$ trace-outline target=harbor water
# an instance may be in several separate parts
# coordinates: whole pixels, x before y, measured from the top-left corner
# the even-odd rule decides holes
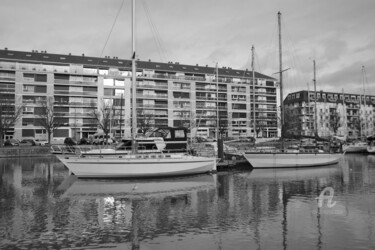
[[[78,179],[69,173],[68,169],[54,157],[39,157],[6,158],[0,159],[0,249],[204,249],[375,249],[375,155],[352,155],[344,155],[339,164],[326,167],[299,169],[238,171],[220,172],[215,174],[161,179],[131,180],[114,179],[110,180]]]

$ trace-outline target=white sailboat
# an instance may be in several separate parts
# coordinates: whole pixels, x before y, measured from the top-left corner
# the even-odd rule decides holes
[[[122,155],[114,154],[85,155],[81,154],[73,155],[56,155],[61,162],[73,173],[78,177],[85,178],[123,178],[160,177],[199,174],[209,172],[216,171],[216,158],[193,156],[183,153],[165,153],[161,152],[153,153],[141,153],[137,152],[136,140],[137,128],[136,97],[136,70],[134,29],[135,27],[135,0],[131,1],[133,6],[132,11],[133,16],[132,21],[132,45],[133,43],[132,67],[132,150],[131,154]]]
[[[274,151],[270,151],[260,152],[258,149],[257,151],[247,152],[244,153],[244,156],[253,168],[290,168],[309,167],[313,167],[330,165],[338,163],[338,162],[342,155],[341,154],[321,153],[306,153],[294,152]],[[284,123],[283,91],[283,81],[282,75],[283,71],[282,66],[282,57],[281,34],[281,14],[282,13],[278,12],[279,40],[279,56],[280,93],[281,117],[281,128]],[[283,145],[283,140],[282,135],[281,139]]]

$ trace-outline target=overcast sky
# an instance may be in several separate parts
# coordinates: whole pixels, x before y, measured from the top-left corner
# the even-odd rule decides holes
[[[183,64],[194,64],[214,66],[217,62],[220,67],[230,67],[236,69],[251,69],[251,45],[255,46],[255,70],[273,77],[278,78],[278,52],[277,11],[282,12],[283,69],[290,68],[284,75],[284,95],[292,91],[313,89],[313,60],[316,60],[317,89],[326,91],[360,93],[365,89],[367,94],[375,95],[375,0],[369,0],[137,0],[136,13],[136,50],[138,59],[165,62],[173,61]],[[116,56],[123,59],[129,59],[131,54],[131,0],[1,0],[0,17],[0,47],[20,51],[45,50],[50,53],[96,56]],[[361,71],[365,65],[365,76]]]

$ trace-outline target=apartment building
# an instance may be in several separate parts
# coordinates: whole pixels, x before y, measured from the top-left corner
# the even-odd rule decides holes
[[[371,95],[365,95],[345,93],[320,91],[315,93],[314,91],[300,91],[291,93],[285,98],[284,103],[286,112],[289,112],[289,115],[295,117],[295,125],[293,129],[293,133],[299,135],[313,135],[316,127],[319,136],[346,136],[356,138],[375,134],[375,96]],[[316,104],[316,114],[315,111],[315,102]]]
[[[102,103],[111,103],[115,108],[111,124],[111,132],[115,136],[131,136],[131,60],[106,57],[102,58],[79,55],[50,54],[45,51],[35,51],[29,52],[4,49],[0,51],[0,96],[11,101],[16,105],[25,105],[23,115],[12,130],[8,132],[5,138],[31,138],[46,139],[46,131],[38,125],[36,111],[43,101],[53,98],[55,116],[61,120],[63,125],[54,132],[53,139],[72,137],[78,139],[98,132],[98,126],[89,114],[90,107],[94,104],[99,108]],[[253,136],[253,117],[262,123],[260,133],[265,137],[274,137],[278,136],[277,113],[279,89],[275,79],[255,71],[254,86],[252,80],[252,72],[248,70],[238,70],[227,67],[220,68],[195,65],[184,65],[177,62],[164,63],[138,60],[136,64],[136,105],[138,120],[149,119],[153,127],[178,126],[191,126],[192,135],[200,128],[208,131],[210,136],[216,136],[219,127],[229,137]]]

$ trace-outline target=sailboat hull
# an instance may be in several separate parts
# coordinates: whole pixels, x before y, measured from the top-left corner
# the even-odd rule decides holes
[[[88,156],[84,157],[76,156],[65,156],[61,155],[57,156],[64,165],[79,178],[129,178],[152,177],[177,176],[197,174],[216,171],[216,158],[199,157],[180,154],[170,155],[157,154],[159,155],[113,156]]]
[[[244,156],[251,165],[255,168],[292,168],[313,167],[330,165],[338,163],[342,155],[340,154],[310,153],[245,153]]]

